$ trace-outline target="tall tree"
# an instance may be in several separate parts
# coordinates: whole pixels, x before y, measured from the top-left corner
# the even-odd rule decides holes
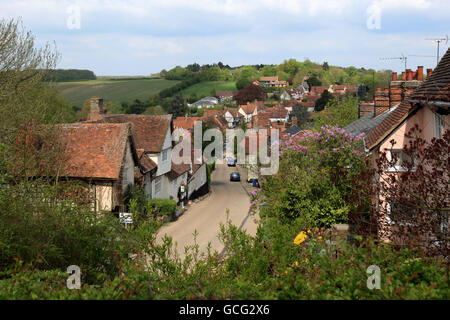
[[[299,104],[296,104],[293,108],[291,116],[295,116],[297,119],[297,126],[302,129],[304,129],[305,128],[307,123],[311,117],[311,113],[306,110],[308,109],[304,107]]]
[[[315,111],[318,112],[322,111],[328,103],[333,97],[332,96],[328,91],[329,90],[325,90],[322,94],[320,98],[316,101],[315,106]]]
[[[252,102],[255,100],[261,101],[265,101],[267,96],[267,95],[261,87],[257,85],[251,84],[246,85],[243,89],[238,91],[233,97],[234,100],[239,104],[245,104],[248,102]]]
[[[333,126],[338,125],[339,127],[343,127],[354,121],[358,119],[358,107],[357,107],[359,100],[351,95],[346,95],[342,100],[334,99],[330,102],[326,113],[318,113],[314,115],[314,128],[319,129],[325,125]]]
[[[168,113],[173,115],[173,117],[177,117],[182,116],[184,115],[185,111],[184,99],[180,96],[176,96],[169,102],[167,110]]]

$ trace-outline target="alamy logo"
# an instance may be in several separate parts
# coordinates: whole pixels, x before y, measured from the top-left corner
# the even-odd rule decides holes
[[[205,158],[207,163],[217,163],[222,164],[224,160],[224,150],[225,152],[225,158],[236,158],[237,163],[248,165],[260,165],[260,175],[273,175],[277,173],[279,168],[279,150],[280,146],[279,135],[279,129],[270,129],[270,141],[268,138],[268,129],[249,129],[245,132],[241,129],[227,129],[225,135],[225,140],[222,133],[219,129],[208,129],[203,133],[201,120],[194,123],[194,152],[192,153],[192,140],[190,132],[182,129],[178,129],[174,130],[172,137],[176,144],[172,152],[172,161],[175,165],[191,163],[191,154],[194,154],[194,164],[201,164]],[[203,142],[210,142],[210,143],[203,148]]]
[[[79,6],[75,5],[71,5],[66,9],[66,13],[70,15],[69,16],[67,20],[67,28],[70,30],[76,29],[80,29],[81,27],[81,10]]]
[[[366,21],[366,25],[369,30],[377,29],[377,30],[381,29],[381,8],[378,2],[374,2],[367,8],[366,13],[368,17]]]
[[[71,274],[70,275],[67,280],[66,282],[68,290],[69,289],[80,289],[81,287],[81,270],[79,266],[75,265],[72,265],[67,268],[67,273]]]
[[[366,273],[371,276],[369,276],[367,280],[367,285],[368,289],[372,290],[375,289],[381,289],[381,274],[380,269],[377,265],[372,265],[367,268]]]

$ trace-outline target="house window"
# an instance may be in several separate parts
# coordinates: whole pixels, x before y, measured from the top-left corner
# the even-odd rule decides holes
[[[155,180],[155,194],[157,197],[161,191],[162,181],[161,177],[157,177]]]
[[[166,162],[168,158],[168,151],[166,150],[165,149],[162,153],[162,162]]]
[[[442,138],[442,131],[444,124],[442,119],[441,116],[435,113],[434,114],[434,137],[440,139]]]
[[[387,218],[389,223],[393,225],[397,224],[400,225],[415,225],[417,217],[417,213],[415,209],[407,206],[403,204],[395,203],[387,203],[386,206]]]
[[[387,170],[389,172],[402,171],[406,171],[408,170],[410,165],[412,165],[412,170],[414,170],[417,164],[417,160],[416,158],[412,159],[410,155],[406,154],[402,149],[392,149],[387,152],[387,159],[390,163],[389,166]]]

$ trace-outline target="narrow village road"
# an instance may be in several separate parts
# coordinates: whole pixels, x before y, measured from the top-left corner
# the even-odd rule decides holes
[[[157,237],[157,242],[160,243],[163,236],[167,234],[173,238],[173,242],[177,244],[177,252],[184,258],[184,246],[194,244],[194,235],[195,229],[198,234],[196,239],[201,252],[206,252],[207,245],[210,241],[212,249],[221,252],[223,249],[223,245],[218,238],[221,223],[226,223],[227,219],[227,209],[229,209],[229,218],[234,225],[240,226],[252,235],[256,234],[257,226],[253,218],[248,216],[250,201],[249,197],[240,182],[230,182],[230,173],[237,170],[233,167],[229,167],[225,164],[217,164],[212,174],[212,192],[210,196],[199,202],[192,205],[183,216],[176,221],[163,226],[159,231]]]

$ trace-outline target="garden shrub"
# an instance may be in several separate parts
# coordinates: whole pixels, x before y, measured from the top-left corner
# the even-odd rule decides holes
[[[276,217],[286,223],[299,219],[305,224],[311,227],[328,227],[336,223],[347,223],[349,213],[356,211],[360,212],[369,205],[368,196],[361,193],[364,189],[359,186],[368,180],[360,180],[361,173],[367,171],[367,158],[362,149],[362,136],[354,137],[337,127],[324,126],[319,132],[307,133],[301,137],[290,137],[282,143],[280,147],[281,154],[278,174],[264,177],[262,190],[255,197],[254,204],[264,203],[266,207],[261,210],[262,215]]]
[[[0,281],[0,298],[17,299],[261,299],[444,299],[450,299],[448,264],[443,259],[426,257],[417,251],[405,249],[399,250],[389,244],[381,245],[369,239],[360,241],[358,245],[342,244],[331,249],[327,240],[314,231],[302,229],[295,225],[283,224],[271,217],[261,225],[256,236],[252,237],[230,224],[222,227],[221,237],[227,249],[222,257],[216,252],[208,252],[201,256],[195,246],[188,249],[186,259],[178,259],[172,255],[173,250],[171,238],[164,238],[162,244],[156,245],[152,236],[141,242],[139,248],[146,251],[131,261],[123,260],[119,266],[121,274],[104,281],[101,285],[84,284],[80,290],[70,290],[66,288],[65,281],[68,275],[57,271],[39,271],[30,266],[20,265],[8,272],[7,277]],[[368,289],[367,284],[367,268],[372,265],[379,266],[381,273],[380,289]],[[302,232],[301,241],[294,242],[294,238]]]
[[[84,271],[85,280],[92,282],[98,281],[97,276],[104,273],[113,275],[117,270],[115,255],[119,258],[127,252],[127,235],[114,217],[107,214],[99,214],[91,211],[88,206],[76,205],[76,199],[70,197],[62,199],[55,193],[68,193],[67,189],[62,191],[58,186],[48,185],[41,181],[23,183],[5,188],[0,188],[0,251],[0,272],[12,267],[18,258],[25,263],[34,263],[36,268],[44,270],[59,268],[64,269],[73,264],[80,266]],[[120,254],[121,248],[126,251]],[[72,188],[69,192],[76,192]]]
[[[147,207],[147,212],[150,213],[150,212],[157,216],[169,216],[173,218],[175,218],[176,211],[177,207],[177,203],[175,200],[167,199],[150,199],[152,200],[148,200],[146,207]]]

